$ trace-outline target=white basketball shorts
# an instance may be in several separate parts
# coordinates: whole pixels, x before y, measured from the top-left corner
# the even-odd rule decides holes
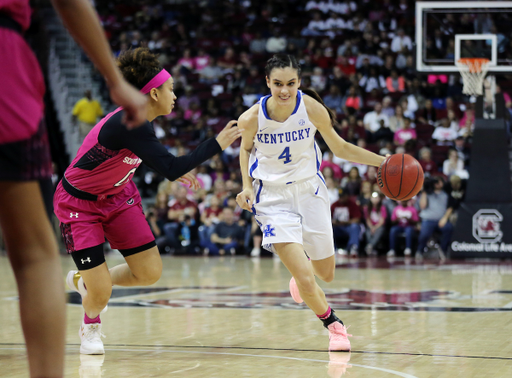
[[[253,187],[255,195],[253,210],[256,219],[263,233],[263,248],[275,253],[274,243],[297,243],[302,244],[307,255],[313,260],[321,260],[334,255],[334,243],[328,192],[323,177],[318,174],[311,178],[306,180],[294,182],[287,185],[274,185],[258,180],[253,180]]]

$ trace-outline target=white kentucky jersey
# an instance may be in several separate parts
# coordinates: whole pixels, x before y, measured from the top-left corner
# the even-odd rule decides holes
[[[303,99],[303,93],[298,91],[296,105],[294,111],[286,121],[282,122],[275,121],[270,118],[267,111],[267,102],[271,95],[261,98],[259,102],[258,129],[254,139],[254,144],[249,161],[249,174],[252,178],[261,180],[268,183],[284,185],[314,177],[319,172],[321,153],[315,142],[316,127],[310,122]]]

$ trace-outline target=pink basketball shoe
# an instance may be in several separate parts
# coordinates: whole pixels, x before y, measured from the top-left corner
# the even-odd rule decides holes
[[[290,293],[293,299],[296,303],[303,303],[303,299],[301,298],[300,293],[295,280],[293,276],[290,281],[289,286]]]
[[[329,330],[329,351],[340,351],[349,352],[351,349],[350,340],[349,342],[348,336],[353,336],[347,333],[347,327],[336,321],[332,323],[326,328]]]

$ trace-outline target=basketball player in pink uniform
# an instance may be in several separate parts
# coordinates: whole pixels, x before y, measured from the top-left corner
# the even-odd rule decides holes
[[[101,332],[100,312],[106,307],[114,285],[125,286],[145,286],[153,284],[161,277],[162,261],[152,233],[143,213],[140,195],[131,177],[142,161],[168,179],[184,181],[198,189],[199,184],[193,175],[188,172],[228,147],[233,141],[241,136],[241,131],[235,125],[237,121],[231,121],[219,135],[204,142],[188,155],[176,157],[169,153],[156,137],[151,121],[157,117],[171,113],[176,99],[173,90],[174,83],[170,74],[160,66],[157,56],[144,47],[124,52],[118,59],[118,65],[126,79],[149,98],[145,125],[129,131],[123,123],[124,110],[119,108],[102,119],[86,137],[76,156],[58,186],[54,198],[55,213],[61,222],[61,229],[68,253],[73,257],[79,271],[68,272],[67,285],[81,294],[85,315],[79,333],[81,340],[80,353],[85,354],[104,354]],[[102,246],[105,238],[124,256],[126,263],[109,269],[106,264]]]
[[[62,274],[58,249],[45,208],[45,202],[51,206],[51,163],[48,141],[43,120],[44,112],[43,97],[45,89],[43,77],[36,58],[23,36],[30,24],[31,11],[28,0],[0,0],[0,80],[2,87],[0,94],[0,223],[19,291],[21,321],[25,338],[31,378],[55,378],[63,376],[66,320],[64,288],[61,279]],[[127,110],[127,122],[131,128],[139,125],[144,121],[146,98],[126,82],[116,66],[96,13],[88,0],[53,0],[53,4],[66,25],[106,79],[112,99]]]

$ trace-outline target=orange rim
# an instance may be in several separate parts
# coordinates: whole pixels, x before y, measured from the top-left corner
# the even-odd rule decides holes
[[[482,70],[482,65],[487,64],[491,61],[490,60],[485,58],[462,58],[458,60],[459,64],[468,66],[471,73],[480,73]]]

